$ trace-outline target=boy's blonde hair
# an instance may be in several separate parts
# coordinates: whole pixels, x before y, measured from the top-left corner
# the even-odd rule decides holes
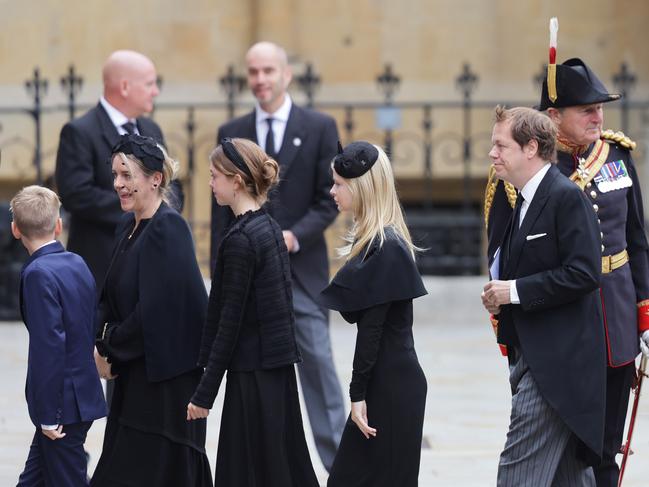
[[[360,253],[363,248],[369,249],[368,245],[374,238],[379,237],[379,246],[382,246],[385,239],[385,227],[391,227],[411,251],[414,259],[415,251],[422,250],[413,244],[410,233],[405,223],[401,206],[396,191],[391,164],[386,154],[380,147],[375,145],[379,154],[377,160],[370,170],[359,177],[347,179],[342,177],[348,185],[351,193],[354,219],[354,225],[346,236],[347,246],[338,249],[339,255],[344,256],[348,260]]]
[[[14,223],[22,235],[29,239],[46,237],[54,232],[60,214],[59,210],[61,205],[58,195],[53,191],[44,187],[32,185],[24,188],[18,192],[10,202],[10,209],[13,216]]]

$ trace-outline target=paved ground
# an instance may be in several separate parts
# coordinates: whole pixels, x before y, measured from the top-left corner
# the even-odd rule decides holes
[[[498,456],[504,441],[508,421],[510,394],[508,387],[506,362],[499,354],[489,325],[478,298],[484,278],[427,278],[426,283],[430,295],[416,301],[415,310],[416,315],[415,330],[417,351],[428,380],[428,396],[419,486],[454,487],[478,487],[494,485]],[[26,363],[27,333],[21,323],[0,323],[0,382],[3,392],[0,398],[0,486],[13,486],[24,463],[33,431],[27,415],[24,399],[24,380]],[[634,443],[635,456],[631,457],[624,483],[625,487],[647,487],[649,480],[649,391],[640,408]],[[333,316],[332,336],[337,369],[345,392],[350,376],[356,328],[345,323],[337,316]],[[93,460],[92,469],[100,453],[104,422],[98,420],[90,431],[87,446]],[[221,394],[209,422],[208,447],[210,461],[214,463],[218,434],[218,415]],[[324,486],[326,474],[310,444],[316,470]]]

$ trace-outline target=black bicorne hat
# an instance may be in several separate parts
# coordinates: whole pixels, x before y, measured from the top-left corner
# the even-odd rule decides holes
[[[337,174],[344,178],[349,179],[358,177],[370,170],[378,158],[379,153],[375,146],[365,141],[357,141],[351,143],[344,148],[338,142],[338,155],[336,155],[333,162],[333,166]]]
[[[541,99],[538,109],[543,111],[551,107],[560,108],[598,103],[604,103],[617,100],[622,95],[609,93],[604,85],[590,68],[580,58],[573,58],[556,65],[556,84],[557,98],[553,103],[548,96],[547,78],[543,80]]]
[[[123,153],[127,155],[132,155],[140,161],[146,167],[151,170],[163,172],[164,154],[156,140],[152,138],[135,134],[123,134],[112,150],[112,155],[119,153]]]

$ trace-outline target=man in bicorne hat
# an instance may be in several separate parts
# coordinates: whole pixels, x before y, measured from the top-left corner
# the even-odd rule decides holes
[[[635,374],[635,359],[639,351],[639,344],[645,354],[649,354],[649,247],[645,234],[641,191],[635,167],[630,152],[636,144],[620,132],[602,131],[603,117],[603,103],[619,99],[620,95],[610,93],[589,67],[580,59],[574,58],[556,66],[556,77],[549,76],[543,83],[539,110],[547,112],[557,129],[558,168],[584,191],[597,215],[601,233],[602,275],[600,292],[607,346],[607,391],[603,459],[594,470],[598,487],[618,486],[619,468],[614,459],[621,447],[630,392]],[[511,213],[516,192],[490,174],[485,201],[485,216],[488,229],[490,260],[504,233],[502,229]]]

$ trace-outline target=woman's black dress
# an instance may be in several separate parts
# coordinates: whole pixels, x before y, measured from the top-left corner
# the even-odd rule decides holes
[[[329,308],[338,310],[349,323],[357,323],[358,330],[350,389],[351,402],[366,401],[369,426],[377,429],[376,436],[367,440],[349,416],[327,485],[331,487],[414,487],[418,485],[418,478],[427,384],[415,351],[412,331],[413,317],[412,299],[425,294],[426,292],[409,250],[390,228],[386,228],[386,239],[380,248],[378,237],[374,239],[367,254],[363,251],[343,266],[322,294],[320,302]]]
[[[198,348],[191,352],[191,341],[177,341],[168,345],[176,349],[178,356],[193,355],[194,365],[190,367],[184,360],[166,365],[164,371],[158,367],[156,354],[150,348],[163,349],[149,334],[150,320],[157,312],[148,309],[147,288],[151,287],[147,273],[142,268],[150,263],[149,258],[158,259],[159,269],[149,269],[159,279],[168,280],[169,296],[158,289],[152,300],[159,300],[165,313],[175,315],[170,309],[164,310],[166,301],[204,309],[185,314],[187,322],[159,321],[158,334],[164,339],[166,327],[180,328],[181,333],[200,336],[200,328],[189,322],[204,318],[206,304],[205,291],[194,257],[179,257],[185,269],[172,276],[162,268],[175,265],[159,259],[173,259],[176,252],[187,252],[193,256],[193,248],[186,244],[192,240],[178,235],[189,231],[180,216],[165,206],[150,220],[142,220],[130,238],[133,222],[127,224],[114,253],[102,296],[102,308],[108,324],[100,333],[97,343],[98,350],[111,361],[113,374],[118,374],[106,427],[102,452],[90,486],[208,487],[213,485],[209,463],[205,450],[206,420],[187,422],[186,408],[190,398],[201,377],[202,370],[195,365],[198,358]],[[195,295],[187,300],[173,288],[172,279],[176,279],[194,290]],[[157,239],[168,239],[173,241],[163,243]],[[173,356],[169,356],[168,361],[175,362]]]
[[[294,364],[300,360],[295,339],[289,259],[280,228],[264,210],[256,210],[237,217],[224,237],[218,251],[201,351],[201,363],[206,365],[204,376],[191,401],[196,405],[211,409],[226,370],[227,378],[215,473],[215,486],[258,487],[318,487],[305,439],[299,402]]]

